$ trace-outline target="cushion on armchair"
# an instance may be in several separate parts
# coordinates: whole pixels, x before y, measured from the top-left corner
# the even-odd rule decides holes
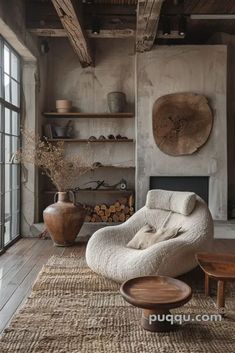
[[[157,189],[155,190],[150,190],[147,195],[146,206],[151,209],[160,209],[167,210],[187,216],[191,214],[195,207],[196,201],[196,194],[191,192],[169,191]]]
[[[152,226],[148,224],[146,224],[138,231],[132,239],[128,242],[127,247],[142,250],[162,241],[165,241],[175,237],[179,235],[179,231],[181,230],[181,227],[176,227],[168,228],[162,227],[158,229],[156,229]]]

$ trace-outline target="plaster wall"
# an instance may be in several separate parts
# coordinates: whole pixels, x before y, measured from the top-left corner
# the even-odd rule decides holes
[[[210,38],[210,43],[217,44],[222,44],[227,45],[228,49],[228,58],[227,75],[228,79],[227,86],[227,100],[228,118],[227,122],[228,132],[228,188],[229,214],[230,218],[235,218],[235,177],[234,179],[235,171],[235,150],[234,146],[235,140],[235,102],[234,98],[235,94],[235,73],[234,69],[235,61],[235,36],[227,33],[217,33]]]
[[[136,99],[137,111],[137,167],[136,175],[137,207],[140,208],[144,205],[149,187],[149,176],[209,176],[209,206],[214,219],[223,220],[227,219],[227,117],[226,106],[227,68],[227,47],[223,45],[198,45],[196,46],[166,46],[156,47],[151,51],[137,55],[137,95]],[[186,156],[172,157],[161,152],[155,143],[152,131],[152,108],[155,100],[167,93],[192,92],[205,95],[209,100],[214,116],[214,123],[211,135],[207,143],[198,151],[192,155]]]
[[[49,44],[50,48],[48,56],[47,96],[45,110],[50,111],[55,110],[55,103],[56,99],[67,99],[72,100],[74,110],[82,112],[93,112],[98,113],[109,112],[107,101],[107,94],[112,91],[121,91],[126,94],[127,104],[126,111],[134,112],[135,106],[135,58],[134,41],[128,40],[109,40],[111,39],[96,40],[93,44],[95,51],[95,67],[81,68],[77,55],[74,52],[68,40],[59,38],[51,40]],[[129,189],[134,189],[135,185],[135,144],[131,143],[94,143],[89,145],[80,143],[67,143],[67,153],[74,154],[79,153],[91,163],[96,162],[100,162],[105,165],[114,165],[119,169],[108,168],[96,170],[78,179],[77,186],[83,186],[86,182],[94,180],[104,180],[112,185],[118,182],[123,178],[127,181]],[[74,136],[81,139],[86,139],[93,135],[98,138],[101,134],[107,137],[110,133],[115,136],[120,134],[129,138],[135,139],[135,123],[134,119],[130,119],[108,118],[104,119],[100,118],[89,119],[85,118],[72,119]],[[68,121],[68,119],[55,119],[52,118],[44,120],[44,122],[64,126]],[[93,194],[90,198],[87,195],[87,203],[93,204],[99,202]],[[48,189],[44,183],[43,189]],[[104,195],[107,203],[107,195]],[[117,198],[121,195],[114,195]],[[41,208],[45,207],[44,203]]]

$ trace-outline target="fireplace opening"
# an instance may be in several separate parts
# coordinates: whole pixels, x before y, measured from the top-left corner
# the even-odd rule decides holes
[[[160,189],[176,191],[188,191],[196,193],[199,196],[208,204],[209,192],[209,176],[186,176],[188,177],[182,176],[150,176],[150,189]]]

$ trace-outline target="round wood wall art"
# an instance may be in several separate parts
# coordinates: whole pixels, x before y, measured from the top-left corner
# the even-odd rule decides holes
[[[192,154],[205,144],[209,137],[212,129],[213,121],[213,116],[207,98],[201,95],[189,93],[177,93],[163,96],[157,99],[153,106],[153,133],[155,141],[160,150],[165,153],[174,156],[185,155]]]

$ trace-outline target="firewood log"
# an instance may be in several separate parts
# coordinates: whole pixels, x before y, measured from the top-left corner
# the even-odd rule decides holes
[[[108,217],[108,222],[110,223],[114,222],[113,221],[112,217]]]
[[[94,208],[94,210],[98,215],[98,211],[100,210],[100,205],[96,205]]]
[[[109,211],[111,210],[107,209],[103,212],[105,212],[105,216],[110,217],[111,212]]]
[[[133,212],[135,210],[133,209],[135,208],[131,207],[129,208],[130,212]]]
[[[91,218],[91,222],[94,223],[96,222],[96,219],[93,215]]]
[[[94,215],[94,216],[96,220],[96,222],[101,222],[101,217],[99,215],[95,214]]]
[[[102,216],[101,218],[103,222],[107,222],[108,221],[108,217],[106,216]]]
[[[90,222],[91,220],[91,216],[89,215],[88,214],[85,218],[85,222]]]
[[[115,209],[116,209],[120,207],[120,202],[116,201],[118,202],[115,202],[114,207],[115,205]]]
[[[119,218],[115,213],[113,216],[113,220],[116,224],[117,223],[119,222]]]
[[[115,206],[113,205],[111,205],[109,209],[111,213],[115,213],[116,211]]]
[[[119,217],[119,221],[122,222],[126,221],[125,220],[125,216],[126,217],[124,213],[121,213]]]
[[[121,205],[126,205],[128,201],[129,200],[125,197],[121,197],[118,201],[119,201]]]
[[[131,209],[127,206],[126,205],[123,211],[126,215],[129,214],[130,210]]]
[[[134,196],[132,195],[131,194],[128,200],[128,203],[129,207],[133,207],[134,203]]]
[[[98,215],[101,217],[105,215],[104,211],[103,210],[99,210],[101,211],[98,211]]]
[[[106,210],[107,208],[108,207],[104,204],[103,203],[100,207],[101,210]]]
[[[119,212],[121,211],[121,205],[117,206],[115,206],[116,211]]]

